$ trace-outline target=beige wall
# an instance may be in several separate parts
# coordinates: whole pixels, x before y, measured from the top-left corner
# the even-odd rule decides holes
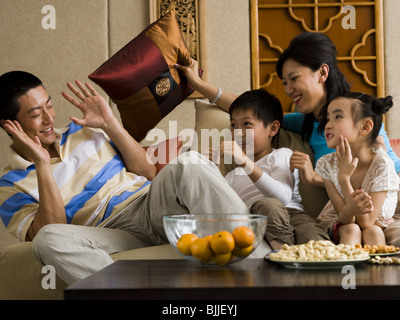
[[[0,0],[0,74],[13,70],[22,70],[30,72],[36,75],[43,81],[44,85],[52,99],[57,114],[56,121],[56,126],[64,126],[67,122],[67,117],[71,115],[79,116],[79,112],[69,105],[61,96],[61,91],[66,89],[65,82],[77,79],[86,80],[88,74],[108,57],[107,36],[107,24],[101,21],[107,21],[107,0],[70,0],[66,1],[60,0]],[[43,6],[52,4],[56,10],[56,30],[46,30],[42,28],[42,19],[46,15],[41,13]],[[0,153],[4,155],[10,140],[2,129],[1,136]],[[1,156],[0,167],[5,163],[5,159]]]
[[[145,0],[0,0],[0,74],[14,69],[27,70],[39,76],[52,97],[57,114],[56,125],[61,126],[67,124],[69,115],[79,115],[78,111],[61,97],[61,91],[65,89],[65,83],[76,78],[87,81],[87,76],[111,55],[139,33],[149,24],[149,3]],[[249,9],[249,0],[199,0],[206,1],[206,31],[207,73],[208,81],[228,91],[238,94],[251,88]],[[400,49],[400,22],[398,18],[400,11],[400,0],[384,0],[385,46],[387,94],[396,96],[395,101],[400,103],[400,75],[397,70],[398,53]],[[183,103],[166,119],[162,120],[161,127],[166,128],[170,119],[178,119],[178,132],[185,127],[194,127],[194,113],[193,100],[188,100]],[[56,10],[56,30],[44,30],[41,25],[42,18],[46,15],[40,12],[44,5],[53,5]],[[388,116],[387,127],[390,138],[400,138],[400,128],[396,123],[400,116],[400,107],[396,105]],[[10,140],[1,129],[0,136],[0,153],[4,155]],[[6,163],[3,155],[0,159],[0,167]]]
[[[111,55],[136,36],[149,24],[149,3],[145,0],[22,0],[0,0],[0,74],[17,69],[32,72],[44,81],[45,86],[52,98],[57,113],[56,126],[63,126],[69,122],[68,115],[79,115],[78,111],[61,97],[61,91],[66,89],[65,83],[76,79],[87,80],[87,76]],[[250,88],[249,3],[243,0],[206,0],[207,70],[209,81],[231,92],[240,93]],[[194,113],[193,100],[188,100],[180,105],[168,118],[162,121],[161,126],[167,128],[169,119],[178,119],[178,133],[185,127],[194,128]],[[40,24],[45,15],[40,12],[45,5],[53,5],[56,10],[56,30],[44,30]],[[4,155],[11,141],[2,129],[0,135],[0,153]],[[6,163],[5,158],[0,157],[0,168]]]

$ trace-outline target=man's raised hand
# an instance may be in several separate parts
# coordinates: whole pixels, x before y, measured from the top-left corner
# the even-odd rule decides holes
[[[114,117],[114,115],[110,107],[104,98],[98,94],[94,88],[89,83],[85,83],[86,87],[77,79],[75,82],[79,89],[79,90],[70,82],[67,83],[68,88],[72,91],[79,100],[76,99],[65,92],[62,92],[63,97],[72,104],[82,111],[83,115],[82,119],[75,117],[69,117],[73,122],[79,125],[95,128],[100,128],[105,129]]]

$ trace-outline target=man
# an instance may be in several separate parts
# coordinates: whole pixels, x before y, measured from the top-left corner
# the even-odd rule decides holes
[[[163,168],[156,176],[156,167],[146,159],[146,152],[127,132],[115,117],[106,101],[87,83],[75,82],[79,89],[70,83],[66,84],[76,97],[63,92],[63,97],[82,111],[83,119],[71,117],[72,123],[61,131],[54,128],[55,111],[51,99],[38,78],[26,72],[14,71],[0,76],[0,124],[12,138],[8,159],[8,165],[0,175],[0,216],[8,230],[22,241],[33,240],[33,250],[40,263],[54,266],[58,274],[68,285],[91,274],[114,262],[108,254],[120,251],[167,242],[162,222],[162,216],[170,214],[201,213],[248,213],[246,206],[220,175],[217,167],[199,154],[191,152],[180,155],[176,162]]]

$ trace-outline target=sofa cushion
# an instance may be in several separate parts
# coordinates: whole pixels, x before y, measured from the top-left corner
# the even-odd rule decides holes
[[[191,64],[191,58],[175,17],[174,9],[149,26],[136,37],[104,63],[88,77],[101,86],[114,102],[119,110],[122,122],[125,128],[137,141],[141,141],[154,126],[192,93],[193,89],[189,87],[186,80],[175,67],[175,63],[186,65]]]
[[[197,135],[196,139],[195,139],[193,148],[200,153],[204,153],[208,147],[219,147],[220,142],[225,138],[230,139],[231,135],[230,130],[230,118],[229,114],[216,105],[204,100],[196,99],[195,102],[195,131]]]
[[[115,261],[120,260],[155,260],[184,259],[169,243],[164,245],[160,245],[147,247],[129,250],[112,254],[111,256]]]
[[[225,140],[231,139],[230,124],[230,115],[215,104],[212,104],[205,100],[197,99],[195,101],[195,127],[194,129],[196,134],[193,143],[192,149],[204,155],[206,154],[209,148],[219,149],[220,143]],[[219,165],[220,172],[224,175],[235,167],[232,165],[225,165],[222,159],[216,159],[217,161],[212,160],[218,165]]]

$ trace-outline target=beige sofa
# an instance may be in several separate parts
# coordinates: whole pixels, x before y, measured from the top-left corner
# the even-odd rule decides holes
[[[54,300],[63,299],[66,285],[62,280],[56,277],[55,288],[46,288],[46,286],[52,282],[45,276],[51,274],[44,270],[42,271],[42,266],[37,261],[32,252],[32,242],[19,242],[6,231],[2,223],[0,224],[0,300],[43,300]],[[113,259],[180,259],[179,254],[169,245],[158,246],[117,253],[112,255]]]
[[[0,2],[2,41],[0,48],[0,74],[13,70],[25,70],[33,73],[43,80],[46,88],[52,98],[57,113],[56,126],[64,126],[69,116],[80,116],[80,112],[64,101],[59,92],[66,89],[65,82],[77,79],[85,81],[88,75],[130,40],[141,32],[149,23],[149,2],[141,0],[120,0],[116,1],[104,0],[54,0],[44,3],[40,1],[22,0],[4,0]],[[241,0],[222,0],[207,3],[207,27],[212,35],[207,39],[208,68],[207,72],[210,82],[223,85],[225,90],[238,93],[250,89],[250,68],[248,40],[248,4]],[[43,289],[42,282],[46,282],[46,273],[33,255],[30,242],[20,242],[7,232],[0,220],[0,299],[62,299],[65,283],[57,277],[55,289]],[[157,126],[167,132],[167,138],[173,138],[169,130],[169,121],[174,119],[177,135],[186,128],[195,130],[197,137],[201,137],[201,129],[223,129],[229,126],[228,115],[205,101],[188,99]],[[169,244],[117,253],[112,255],[113,259],[182,259]],[[312,189],[299,185],[306,211],[314,218],[327,200],[324,190],[318,188]],[[310,152],[309,147],[303,144],[298,136],[289,132],[281,131],[279,145]],[[45,4],[52,5],[56,11],[56,20],[55,29],[43,29],[41,22],[46,22],[48,11],[41,12]],[[10,141],[6,134],[0,129],[0,152],[5,155]],[[197,138],[187,144],[196,149],[199,144]],[[222,20],[220,14],[222,9],[231,11]],[[5,164],[5,158],[0,157],[0,168]],[[224,70],[233,70],[228,75]],[[226,170],[223,166],[221,170],[224,174]],[[228,46],[232,50],[226,53]],[[143,141],[144,146],[150,142]],[[116,107],[112,106],[117,115]],[[101,88],[95,87],[101,93]],[[217,34],[213,30],[220,30]]]

